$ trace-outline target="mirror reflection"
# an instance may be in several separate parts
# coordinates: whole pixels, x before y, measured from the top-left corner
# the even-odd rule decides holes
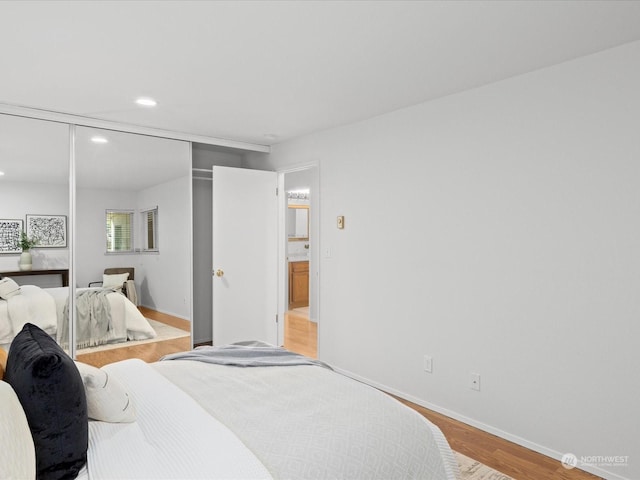
[[[69,179],[70,125],[8,115],[0,116],[0,271],[0,347],[8,351],[12,340],[27,322],[36,324],[68,349],[70,254],[69,225],[75,221],[75,258],[74,281],[78,359],[97,366],[130,357],[157,359],[160,354],[190,349],[191,261],[191,146],[186,142],[76,126],[75,217],[71,219]]]
[[[172,342],[175,351],[190,349],[190,290],[191,222],[190,218],[191,190],[191,164],[189,144],[185,142],[78,126],[76,138],[76,233],[78,240],[76,252],[76,277],[79,289],[77,297],[77,337],[78,359],[93,364],[107,363],[132,356],[144,358],[145,352],[153,351],[155,342]],[[100,329],[92,331],[85,328],[89,307],[96,302],[111,310],[111,327],[108,332]],[[117,351],[112,348],[117,345],[123,345]]]
[[[26,323],[34,323],[53,336],[57,336],[68,296],[69,255],[67,222],[69,217],[69,126],[65,124],[2,114],[0,118],[0,205],[0,277],[0,334],[0,346],[7,351],[11,341]]]
[[[305,241],[309,239],[309,205],[293,205],[289,204],[287,211],[287,218],[286,222],[287,228],[287,236],[289,241]]]

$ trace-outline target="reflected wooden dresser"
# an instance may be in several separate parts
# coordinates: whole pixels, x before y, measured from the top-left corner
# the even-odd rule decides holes
[[[30,282],[28,278],[23,279],[18,277],[45,276],[60,276],[60,283],[58,286],[69,286],[69,269],[49,269],[47,270],[34,270],[22,271],[0,272],[0,277],[11,277],[19,284],[38,284],[39,282],[33,280],[32,278]],[[40,286],[47,287],[55,286],[57,285],[50,285],[46,282],[48,284]]]

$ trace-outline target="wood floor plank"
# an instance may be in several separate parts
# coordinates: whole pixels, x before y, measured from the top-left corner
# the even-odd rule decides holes
[[[285,326],[284,345],[287,349],[312,358],[317,358],[317,323],[311,321],[304,315],[298,312],[291,310],[285,313]]]
[[[180,318],[164,313],[156,311],[146,307],[141,306],[137,308],[140,309],[139,310],[145,318],[149,318],[186,331],[190,331],[191,325],[191,321]]]

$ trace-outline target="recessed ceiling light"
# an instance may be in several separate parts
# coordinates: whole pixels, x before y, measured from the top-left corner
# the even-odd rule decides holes
[[[94,136],[90,138],[93,143],[101,144],[105,144],[109,142],[108,141],[107,138],[100,136]]]
[[[157,101],[152,98],[148,97],[140,97],[135,100],[135,103],[141,106],[149,107],[153,107],[157,105]]]

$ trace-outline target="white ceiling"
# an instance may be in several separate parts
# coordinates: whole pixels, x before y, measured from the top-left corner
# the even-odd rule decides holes
[[[183,178],[191,175],[191,162],[188,145],[181,141],[85,127],[78,127],[76,133],[76,187],[86,189],[107,188],[125,191],[138,191],[179,178]],[[95,144],[90,139],[95,136],[100,136],[108,141],[104,144]]]
[[[0,102],[258,144],[271,144],[316,131],[355,121],[506,78],[640,39],[640,2],[618,1],[457,1],[390,1],[189,2],[181,1],[107,2],[23,2],[1,1],[0,6]],[[152,96],[160,103],[154,110],[136,107],[132,100],[141,95]]]
[[[83,189],[108,188],[113,190],[138,191],[179,178],[188,176],[192,173],[187,142],[87,127],[77,127],[75,140],[76,174],[76,187]],[[0,114],[0,169],[5,175],[0,177],[0,189],[4,182],[20,182],[58,184],[64,185],[69,183],[69,128],[67,124]],[[95,135],[107,139],[106,144],[95,144],[91,140]]]

